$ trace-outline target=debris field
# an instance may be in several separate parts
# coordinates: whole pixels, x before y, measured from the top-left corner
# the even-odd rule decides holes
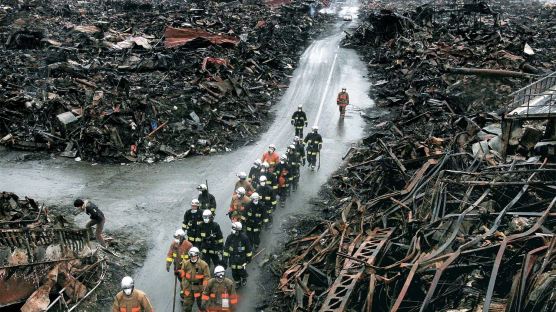
[[[273,101],[287,85],[303,46],[318,32],[326,19],[324,15],[309,16],[310,3],[296,1],[274,8],[264,4],[244,4],[236,2],[131,1],[27,1],[5,0],[0,7],[0,138],[0,144],[13,148],[33,151],[42,150],[72,158],[97,161],[130,161],[151,162],[226,151],[253,140],[265,127]]]
[[[357,49],[368,64],[373,84],[370,91],[378,106],[389,112],[388,120],[369,118],[368,136],[357,146],[346,151],[347,162],[322,189],[325,200],[320,200],[315,209],[326,219],[286,243],[278,259],[269,265],[269,273],[280,273],[276,297],[264,300],[263,306],[285,311],[555,311],[556,196],[554,111],[556,83],[556,35],[556,8],[551,4],[501,1],[431,1],[423,5],[416,1],[368,1],[358,14],[361,22],[357,28],[346,31],[345,47]],[[300,229],[316,222],[312,218],[295,226]]]

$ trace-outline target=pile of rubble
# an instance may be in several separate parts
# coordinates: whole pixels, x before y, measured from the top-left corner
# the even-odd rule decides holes
[[[395,11],[376,5],[363,13],[364,24],[346,40],[345,45],[360,49],[368,61],[375,80],[372,90],[377,103],[391,111],[390,120],[371,121],[370,134],[357,148],[351,149],[348,163],[329,181],[324,190],[328,198],[318,209],[329,217],[302,237],[287,243],[285,255],[276,262],[283,262],[278,295],[272,303],[278,310],[345,311],[553,311],[556,307],[553,290],[556,285],[556,237],[556,168],[554,148],[556,137],[552,107],[555,102],[556,75],[542,76],[556,70],[556,52],[553,33],[556,29],[556,9],[536,3],[527,6],[511,2],[468,1],[465,5],[440,6],[433,2],[427,6]],[[548,139],[549,152],[538,148],[543,139]],[[549,110],[537,114],[538,107]]]
[[[87,230],[72,229],[66,226],[65,221],[62,217],[50,219],[47,208],[39,205],[31,198],[20,199],[16,194],[1,192],[0,197],[0,306],[5,306],[21,302],[25,302],[21,307],[21,311],[29,312],[34,311],[44,311],[49,307],[58,306],[67,308],[81,303],[92,291],[98,287],[104,276],[106,267],[106,261],[90,248]],[[54,300],[50,301],[50,293],[58,292],[58,297]]]
[[[96,160],[111,159],[149,162],[228,150],[238,144],[249,142],[263,127],[273,100],[287,84],[302,48],[324,23],[325,16],[310,16],[314,4],[297,0],[273,9],[263,4],[246,4],[236,1],[194,3],[174,0],[158,1],[125,0],[119,1],[82,1],[6,0],[0,7],[0,104],[0,143],[18,149],[60,151],[62,156]]]
[[[13,193],[0,192],[0,306],[20,309],[25,312],[44,311],[49,309],[59,311],[74,309],[79,306],[80,310],[100,310],[111,303],[114,294],[119,290],[118,285],[122,276],[129,275],[144,259],[147,249],[145,240],[126,233],[112,233],[117,239],[111,240],[111,249],[103,249],[88,239],[94,236],[85,229],[76,228],[71,218],[74,208],[39,205],[36,201],[28,197],[22,198]]]

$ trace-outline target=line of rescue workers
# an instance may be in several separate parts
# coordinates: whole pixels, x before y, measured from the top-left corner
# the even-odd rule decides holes
[[[217,207],[215,197],[210,193],[207,183],[197,185],[198,197],[191,200],[191,208],[185,212],[181,228],[175,231],[174,238],[167,254],[166,263],[166,271],[173,270],[176,282],[179,280],[182,311],[191,312],[195,303],[201,311],[233,311],[238,302],[237,290],[246,285],[248,275],[246,268],[251,261],[260,244],[260,235],[263,230],[270,228],[273,214],[278,206],[284,206],[288,196],[297,190],[302,166],[308,165],[313,172],[317,166],[322,146],[322,138],[315,125],[303,140],[303,129],[308,126],[307,116],[300,105],[291,118],[291,123],[295,129],[295,136],[292,143],[282,155],[277,152],[274,144],[269,145],[268,149],[260,159],[256,159],[248,174],[239,171],[227,214],[231,221],[231,233],[225,241],[220,226],[214,219]],[[145,293],[135,288],[133,279],[127,275],[121,282],[121,291],[115,297],[112,307],[112,312],[152,312],[153,308]],[[103,246],[107,246],[102,234],[105,220],[104,215],[97,206],[88,200],[75,199],[74,206],[87,213],[91,219],[86,226],[89,230],[96,225],[96,240]],[[349,97],[344,87],[338,95],[337,100],[341,119],[345,114],[345,108],[349,103]],[[227,267],[231,269],[233,281],[225,276]],[[209,268],[212,264],[214,268],[212,279]]]

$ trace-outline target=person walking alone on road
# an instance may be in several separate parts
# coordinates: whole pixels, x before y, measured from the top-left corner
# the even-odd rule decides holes
[[[246,266],[251,260],[253,255],[252,252],[252,247],[248,237],[242,231],[242,223],[238,222],[233,222],[231,232],[232,234],[227,237],[223,252],[224,266],[229,266],[232,270],[232,275],[238,289],[242,286],[246,285],[248,275],[246,270]]]
[[[346,88],[342,88],[340,93],[338,94],[337,99],[337,104],[339,108],[341,118],[342,117],[346,116],[345,115],[346,106],[349,105],[349,96],[347,92],[346,93]]]
[[[235,286],[233,281],[225,277],[225,268],[222,266],[217,266],[214,270],[214,277],[210,279],[207,286],[204,290],[202,295],[203,305],[207,312],[216,312],[233,311],[238,302]]]
[[[181,268],[182,262],[188,260],[188,252],[192,245],[187,239],[185,231],[182,229],[177,229],[174,235],[174,239],[168,251],[166,261],[166,269],[168,273],[173,262],[174,266],[174,273],[177,274],[177,271]]]
[[[193,308],[193,304],[196,303],[200,311],[204,311],[202,308],[202,303],[201,296],[204,289],[208,284],[208,280],[210,279],[210,272],[208,264],[204,260],[200,259],[198,247],[192,247],[189,251],[189,261],[183,262],[180,272],[182,289],[183,303],[183,312],[191,312]]]
[[[308,126],[306,125],[308,125],[306,113],[302,110],[302,105],[299,105],[297,111],[293,113],[292,117],[291,118],[291,123],[295,128],[295,135],[301,137],[303,137],[303,128]]]
[[[202,213],[199,211],[200,203],[198,199],[193,199],[191,202],[191,209],[187,210],[184,214],[182,229],[187,232],[188,239],[193,245],[201,243],[201,238],[199,234],[199,229],[202,222]]]
[[[320,153],[322,146],[322,138],[318,131],[318,126],[313,126],[313,132],[309,133],[306,137],[304,141],[306,145],[307,155],[307,159],[312,170],[314,171],[316,164],[317,158]]]
[[[112,307],[112,312],[152,312],[154,311],[150,302],[148,298],[144,292],[138,289],[134,289],[134,280],[129,276],[127,276],[122,279],[121,284],[121,291],[115,296]]]
[[[201,250],[203,259],[204,259],[210,267],[211,261],[214,266],[219,265],[222,260],[222,256],[224,241],[223,235],[219,224],[213,220],[214,217],[210,211],[211,210],[205,210],[202,215],[203,219],[203,222],[200,227],[200,234],[202,241],[200,245]]]
[[[209,193],[208,188],[206,184],[201,184],[197,186],[197,190],[199,191],[198,200],[200,204],[200,210],[203,211],[209,209],[215,216],[216,206],[216,202],[215,197],[211,194]]]
[[[86,225],[86,229],[92,234],[92,227],[96,226],[95,235],[98,242],[101,246],[106,247],[106,243],[104,239],[102,234],[105,222],[105,217],[101,210],[93,203],[88,200],[83,201],[83,200],[78,198],[74,202],[74,207],[80,209],[80,212],[84,212],[90,216],[90,221]]]

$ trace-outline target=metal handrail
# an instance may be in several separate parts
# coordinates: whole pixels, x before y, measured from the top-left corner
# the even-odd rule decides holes
[[[507,105],[507,111],[510,112],[519,108],[526,108],[525,116],[529,115],[529,111],[532,106],[531,103],[536,104],[543,100],[543,105],[533,105],[536,107],[548,107],[548,114],[552,114],[552,106],[556,106],[556,71],[514,92],[508,96],[514,99]]]

